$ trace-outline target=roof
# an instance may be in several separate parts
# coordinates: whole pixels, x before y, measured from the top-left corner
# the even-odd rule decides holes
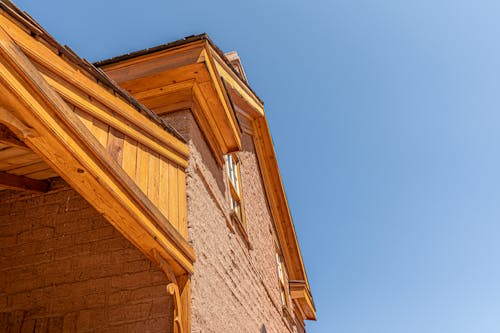
[[[218,47],[216,45],[206,33],[188,36],[178,40],[149,48],[132,52],[96,62],[93,64],[97,67],[101,67],[126,60],[153,53],[173,48],[197,41],[207,41],[210,45],[240,80],[244,83],[247,88],[251,90],[260,103],[265,104],[262,100],[249,85],[247,81],[233,66],[223,51]]]

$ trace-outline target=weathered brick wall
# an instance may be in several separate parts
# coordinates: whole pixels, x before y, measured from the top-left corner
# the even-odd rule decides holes
[[[172,305],[170,296],[166,292],[166,279],[162,272],[144,256],[79,195],[62,181],[57,179],[51,192],[41,195],[31,195],[18,192],[0,191],[0,330],[9,322],[19,320],[27,331],[34,332],[30,328],[36,326],[41,329],[36,332],[104,332],[170,332],[172,325]]]
[[[191,154],[187,174],[188,216],[189,238],[196,252],[195,272],[192,278],[192,301],[191,316],[193,333],[208,332],[267,332],[272,333],[293,332],[295,328],[290,328],[282,314],[276,265],[274,251],[273,229],[251,136],[243,135],[243,150],[239,155],[241,159],[242,185],[251,249],[246,243],[231,221],[228,215],[229,206],[223,170],[216,162],[190,111],[180,111],[164,117],[189,140]]]

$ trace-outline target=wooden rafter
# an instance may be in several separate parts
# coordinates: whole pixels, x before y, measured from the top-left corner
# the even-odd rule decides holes
[[[5,144],[11,146],[22,148],[27,148],[23,141],[19,140],[15,134],[4,125],[0,123],[0,143]]]
[[[0,189],[8,189],[25,191],[32,192],[47,192],[50,187],[50,182],[45,180],[38,180],[23,176],[11,174],[4,172],[0,172]]]

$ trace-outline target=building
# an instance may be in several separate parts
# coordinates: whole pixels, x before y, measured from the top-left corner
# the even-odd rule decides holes
[[[236,52],[224,55],[206,35],[192,36],[176,42],[118,57],[92,65],[58,43],[31,18],[8,1],[0,0],[0,190],[0,332],[305,332],[304,320],[315,320],[315,309],[280,174],[262,102],[250,88]]]

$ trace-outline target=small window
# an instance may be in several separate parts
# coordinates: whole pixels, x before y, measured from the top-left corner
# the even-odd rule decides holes
[[[287,281],[285,273],[283,260],[281,256],[279,254],[277,250],[276,252],[276,256],[278,275],[279,280],[280,290],[281,299],[283,307],[288,307],[287,287]]]
[[[230,202],[230,206],[232,211],[236,217],[243,227],[246,227],[245,223],[245,219],[243,211],[242,200],[241,182],[239,165],[239,161],[238,157],[234,154],[228,154],[225,156],[228,178],[228,182],[230,194],[229,198]]]

